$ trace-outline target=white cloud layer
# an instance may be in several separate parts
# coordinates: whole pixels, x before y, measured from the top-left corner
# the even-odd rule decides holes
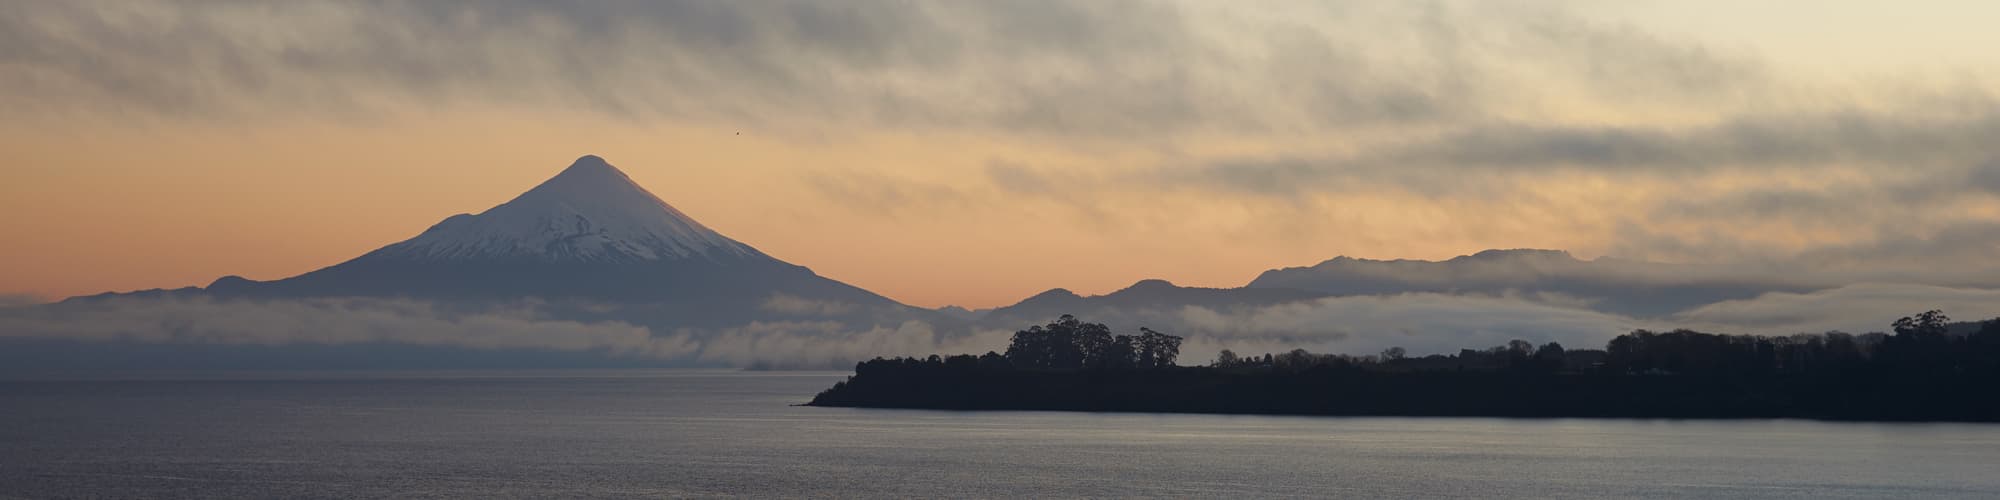
[[[1673,321],[1688,327],[1770,334],[1815,333],[1838,330],[1853,333],[1888,331],[1890,323],[1897,318],[1932,309],[1942,310],[1960,321],[1978,321],[2000,317],[2000,290],[1903,284],[1861,284],[1808,293],[1770,293],[1754,299],[1722,302],[1694,309],[1676,316]]]
[[[983,331],[972,334],[940,334],[929,324],[919,321],[907,321],[892,327],[879,326],[856,330],[836,322],[755,322],[738,328],[726,329],[708,338],[699,356],[700,360],[719,362],[741,367],[787,369],[844,369],[859,361],[876,357],[923,356],[934,354],[984,353],[990,350],[1004,350],[1011,331]]]
[[[26,337],[157,343],[231,344],[274,346],[305,344],[330,345],[388,343],[480,349],[537,349],[563,351],[595,351],[620,356],[671,358],[692,354],[699,346],[686,335],[655,336],[645,328],[618,322],[583,323],[542,317],[531,307],[501,308],[469,312],[450,311],[425,302],[389,299],[219,300],[206,298],[125,298],[0,311],[0,337]]]
[[[659,333],[623,322],[577,322],[545,317],[529,306],[464,312],[408,300],[340,299],[221,301],[202,298],[128,298],[93,303],[0,309],[0,338],[56,338],[92,341],[279,346],[294,345],[402,344],[487,350],[515,349],[602,353],[609,356],[775,369],[840,369],[867,358],[1004,351],[1012,330],[942,331],[923,321],[863,327],[818,320],[760,322],[710,331],[687,330]],[[1601,348],[1608,339],[1635,329],[1693,328],[1711,332],[1780,335],[1838,330],[1858,333],[1883,330],[1898,317],[1938,307],[1964,321],[2000,317],[2000,291],[1914,285],[1863,284],[1803,294],[1779,293],[1709,305],[1663,320],[1641,320],[1516,296],[1421,294],[1339,297],[1231,310],[1191,307],[1174,310],[1105,310],[1084,318],[1126,333],[1142,326],[1186,337],[1182,364],[1200,364],[1224,348],[1247,354],[1302,349],[1367,355],[1395,345],[1417,355],[1492,347],[1512,339],[1560,343],[1573,348]]]

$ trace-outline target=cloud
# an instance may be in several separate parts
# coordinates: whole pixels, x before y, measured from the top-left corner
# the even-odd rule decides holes
[[[1225,187],[1246,194],[1282,196],[1389,187],[1440,196],[1512,196],[1519,192],[1507,179],[1524,180],[1586,172],[1613,176],[1622,181],[1706,180],[1700,175],[1781,169],[1791,173],[1836,172],[1857,167],[1898,167],[1890,171],[1872,171],[1883,177],[1924,174],[1975,181],[1955,186],[1992,194],[1992,161],[2000,156],[2000,146],[1987,139],[2000,133],[2000,101],[1987,100],[1972,112],[1925,116],[1907,108],[1897,113],[1831,112],[1798,116],[1741,115],[1721,121],[1692,125],[1571,125],[1507,122],[1473,123],[1438,134],[1414,136],[1341,156],[1211,158],[1191,164],[1162,166],[1129,174],[1128,179],[1149,185],[1173,187],[1188,185]]]
[[[855,304],[833,301],[816,300],[803,298],[786,294],[774,294],[763,303],[759,308],[765,311],[790,315],[811,316],[831,316],[849,313],[857,308]]]
[[[698,362],[760,369],[846,369],[857,361],[878,357],[972,354],[1005,350],[1012,329],[943,330],[916,319],[888,325],[857,325],[836,321],[760,321],[734,327],[657,332],[618,321],[579,322],[548,317],[532,304],[470,310],[400,299],[219,300],[203,298],[131,298],[0,310],[0,339],[63,339],[102,342],[266,346],[396,344],[488,350],[535,350],[596,353],[627,358]],[[1225,348],[1247,355],[1303,348],[1317,352],[1367,354],[1398,346],[1418,355],[1484,348],[1520,338],[1534,343],[1559,342],[1571,348],[1601,348],[1609,339],[1635,329],[1693,328],[1711,332],[1780,335],[1838,330],[1860,332],[1883,330],[1894,318],[1937,307],[1966,321],[2000,316],[2000,290],[1866,283],[1809,293],[1770,293],[1751,299],[1720,302],[1661,319],[1640,319],[1583,309],[1588,298],[1493,295],[1412,294],[1336,297],[1257,307],[1132,308],[1091,311],[1081,317],[1125,333],[1145,327],[1185,337],[1183,364],[1200,364]]]
[[[795,369],[846,369],[858,361],[880,356],[909,356],[1004,349],[1007,332],[935,332],[931,324],[914,320],[883,326],[856,326],[837,321],[759,321],[736,327],[659,332],[617,320],[579,321],[554,317],[534,302],[484,307],[400,299],[344,298],[273,300],[224,300],[206,297],[111,298],[43,306],[0,309],[0,339],[57,339],[113,343],[277,346],[391,344],[490,350],[531,350],[595,353],[614,357],[686,362],[697,361],[740,367]],[[840,305],[775,297],[768,303],[793,314],[817,314]]]
[[[1520,339],[1536,343],[1558,342],[1572,349],[1602,349],[1610,339],[1637,329],[1667,330],[1682,327],[1717,333],[1779,335],[1837,330],[1859,333],[1884,330],[1896,318],[1931,309],[1941,309],[1963,321],[2000,317],[2000,290],[1897,284],[1858,284],[1809,293],[1775,292],[1749,299],[1720,302],[1665,318],[1643,319],[1583,309],[1574,297],[1546,298],[1504,295],[1414,293],[1393,295],[1335,297],[1266,306],[1223,308],[1189,306],[1180,308],[1099,310],[1080,314],[1081,319],[1105,324],[1122,333],[1143,326],[1185,337],[1182,365],[1199,364],[1226,348],[1241,354],[1257,354],[1303,348],[1315,352],[1373,354],[1389,347],[1403,347],[1415,355],[1456,353],[1460,349],[1481,349]]]
[[[47,299],[35,294],[21,293],[0,293],[0,308],[20,307],[36,305],[46,303]]]
[[[1965,285],[2000,284],[1994,280],[1996,268],[1978,265],[2000,254],[2000,223],[1968,217],[1974,220],[1949,220],[1941,225],[1918,219],[1902,221],[1902,227],[1891,226],[1877,231],[1870,239],[1848,244],[1825,246],[1803,253],[1799,259],[1822,268],[1872,268],[1918,278],[1921,282]]]
[[[798,121],[904,129],[998,130],[1048,137],[1142,137],[1200,131],[1300,131],[1380,125],[1400,126],[1499,114],[1555,78],[1614,103],[1642,95],[1680,104],[1764,87],[1758,63],[1567,14],[1552,1],[1498,7],[1476,4],[1272,3],[1247,11],[1198,2],[1124,1],[907,2],[491,1],[452,0],[359,2],[308,0],[278,4],[175,0],[160,2],[11,2],[0,22],[0,104],[15,112],[184,118],[304,113],[353,117],[404,106],[509,105],[583,110],[612,116],[770,123]]]
[[[962,191],[950,186],[917,181],[866,171],[817,172],[805,178],[806,184],[816,192],[842,205],[879,215],[893,214],[921,208],[936,208],[942,206],[963,206],[966,200]]]
[[[1118,333],[1130,333],[1144,327],[1185,337],[1183,353],[1188,360],[1208,359],[1224,347],[1242,353],[1282,352],[1299,347],[1318,352],[1368,354],[1399,345],[1416,354],[1455,353],[1462,348],[1487,348],[1516,338],[1541,343],[1555,341],[1571,347],[1601,346],[1611,338],[1636,328],[1661,326],[1653,322],[1576,307],[1579,298],[1508,295],[1405,293],[1401,294],[1330,297],[1268,305],[1125,307],[1101,307],[1069,312],[1086,321],[1105,324]]]
[[[1414,354],[1454,353],[1463,348],[1485,348],[1519,338],[1538,343],[1559,342],[1572,347],[1600,347],[1611,338],[1641,326],[1643,322],[1621,316],[1506,297],[1433,294],[1408,294],[1387,296],[1336,297],[1235,311],[1222,311],[1190,306],[1178,312],[1179,325],[1186,333],[1205,337],[1205,344],[1218,346],[1241,345],[1285,345],[1321,352],[1369,354],[1391,347],[1404,347]],[[1189,351],[1192,356],[1214,355]]]
[[[1007,192],[1017,194],[1030,194],[1047,192],[1051,187],[1050,181],[1040,174],[1022,165],[1012,162],[995,160],[988,162],[986,169],[986,175],[994,185]]]
[[[2000,108],[1985,82],[1900,73],[1871,78],[1822,78],[1744,50],[1589,16],[1569,2],[1268,2],[1249,9],[1202,2],[658,1],[299,1],[276,3],[168,0],[157,2],[6,2],[0,20],[0,111],[24,119],[96,119],[106,124],[377,119],[407,112],[569,113],[646,124],[725,124],[766,128],[797,146],[844,133],[954,137],[1035,154],[955,166],[886,162],[788,173],[827,201],[874,216],[1018,220],[1025,209],[1057,226],[1129,239],[1177,230],[1264,246],[1314,246],[1382,256],[1426,240],[1430,254],[1499,245],[1589,245],[1579,251],[1684,260],[1770,257],[1867,243],[1872,232],[1919,232],[1991,215],[1962,205],[1996,202]],[[1908,197],[1883,189],[1913,178],[1957,180],[1928,197]],[[1828,237],[1838,224],[1866,226]]]
[[[913,320],[891,325],[858,326],[836,321],[760,321],[730,328],[677,330],[666,335],[618,321],[580,322],[545,317],[531,305],[463,311],[424,302],[390,299],[220,300],[205,298],[132,298],[0,311],[0,338],[53,338],[102,342],[121,341],[154,344],[254,345],[258,346],[396,344],[489,350],[516,349],[600,353],[624,357],[702,362],[761,369],[846,369],[857,361],[878,357],[972,354],[1005,350],[1011,330],[940,331],[928,323]],[[1188,359],[1214,355],[1212,349],[1230,348],[1245,352],[1280,351],[1300,347],[1336,352],[1372,352],[1396,344],[1416,352],[1453,352],[1462,347],[1482,347],[1515,338],[1595,345],[1631,327],[1631,320],[1513,299],[1414,294],[1401,296],[1344,298],[1237,311],[1207,309],[1110,311],[1087,319],[1109,323],[1123,331],[1146,326],[1189,337]]]
[[[684,334],[656,335],[645,328],[613,321],[591,323],[545,318],[532,307],[497,308],[473,311],[455,311],[424,302],[392,299],[223,300],[204,298],[131,298],[71,303],[0,311],[0,337],[49,338],[94,341],[131,341],[149,343],[228,344],[272,346],[307,344],[332,345],[387,343],[479,349],[534,349],[600,352],[620,356],[662,359],[683,357],[696,351],[700,344]]]
[[[1837,330],[1858,333],[1889,330],[1889,324],[1897,318],[1932,309],[1940,309],[1962,321],[1981,320],[2000,317],[2000,290],[1903,284],[1860,284],[1809,293],[1771,293],[1752,299],[1721,302],[1685,312],[1672,319],[1678,323],[1693,328],[1711,328],[1729,332],[1769,334],[1814,333]]]
[[[725,329],[708,338],[700,355],[700,360],[722,362],[735,366],[768,369],[849,369],[855,362],[877,357],[924,356],[935,354],[982,353],[991,350],[1003,350],[1011,332],[986,331],[965,335],[946,335],[936,332],[930,324],[919,321],[907,321],[898,325],[856,329],[837,322],[756,322],[737,328]]]
[[[1530,241],[1554,247],[1548,234],[1593,246],[1573,249],[1631,258],[1735,265],[1797,259],[1811,265],[1841,257],[1844,264],[1805,269],[1846,274],[1853,270],[1880,275],[1918,263],[1944,273],[1991,270],[2000,240],[1982,236],[1999,206],[2000,144],[1987,139],[2000,133],[1999,101],[1983,99],[1959,112],[1907,109],[1780,116],[1745,115],[1719,122],[1690,125],[1560,125],[1509,123],[1469,125],[1430,136],[1412,136],[1338,154],[1194,158],[1061,186],[1102,199],[1107,191],[1184,193],[1194,199],[1233,201],[1235,206],[1279,205],[1294,213],[1309,210],[1321,220],[1388,210],[1408,214],[1435,214],[1437,218],[1406,217],[1416,224],[1408,235],[1497,233],[1484,241]],[[1298,227],[1250,220],[1244,224],[1275,233],[1299,234]],[[1321,231],[1357,231],[1349,223]],[[1378,234],[1403,228],[1360,228]],[[1913,262],[1908,256],[1951,257]]]

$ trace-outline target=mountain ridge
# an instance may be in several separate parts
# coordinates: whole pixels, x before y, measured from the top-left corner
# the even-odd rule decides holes
[[[483,211],[449,216],[414,236],[330,266],[283,279],[260,281],[225,275],[206,286],[97,296],[204,294],[219,297],[278,298],[328,296],[402,297],[438,300],[567,299],[590,311],[605,303],[618,304],[648,326],[721,325],[797,317],[800,310],[877,312],[870,319],[882,321],[898,315],[954,323],[970,321],[989,325],[1043,321],[1059,315],[1118,309],[1178,310],[1189,306],[1223,309],[1264,306],[1339,296],[1423,293],[1504,295],[1518,293],[1600,298],[1591,308],[1639,317],[1655,317],[1711,302],[1752,297],[1770,291],[1806,291],[1798,288],[1733,282],[1683,266],[1605,258],[1582,260],[1563,250],[1521,248],[1484,250],[1439,261],[1406,259],[1382,260],[1337,256],[1310,266],[1269,269],[1236,288],[1181,287],[1163,279],[1145,279],[1104,295],[1085,296],[1057,287],[1006,306],[980,310],[914,308],[858,287],[819,276],[808,268],[779,260],[703,225],[659,198],[601,157],[585,154],[551,177],[506,202]],[[775,298],[843,306],[790,309],[769,307]]]
[[[1062,314],[1072,314],[1085,317],[1110,314],[1118,310],[1157,309],[1177,309],[1189,306],[1223,309],[1273,305],[1315,299],[1326,295],[1302,290],[1184,287],[1163,279],[1141,279],[1129,286],[1102,295],[1082,296],[1063,288],[1053,288],[1013,304],[988,310],[979,319],[991,326],[1018,323],[1026,324],[1051,320]]]
[[[1460,295],[1520,295],[1587,303],[1590,309],[1638,318],[1658,318],[1710,303],[1751,298],[1770,292],[1808,292],[1822,287],[1756,281],[1698,266],[1610,258],[1580,259],[1565,250],[1517,248],[1484,250],[1443,260],[1398,259],[1384,260],[1337,256],[1312,265],[1265,270],[1244,286],[1231,288],[1181,287],[1163,279],[1146,279],[1104,295],[1082,296],[1061,288],[1050,289],[1010,305],[993,308],[980,316],[982,322],[996,326],[1002,322],[1045,321],[1059,314],[1127,310],[1175,311],[1188,307],[1224,310],[1266,306],[1332,297],[1395,295],[1413,293]]]

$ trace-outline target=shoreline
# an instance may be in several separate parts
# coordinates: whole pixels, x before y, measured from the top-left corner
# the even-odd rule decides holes
[[[1202,411],[1069,409],[1053,408],[955,408],[912,406],[821,404],[809,402],[786,405],[797,407],[924,411],[962,413],[1030,413],[1039,412],[1128,415],[1193,415],[1295,417],[1337,419],[1488,419],[1545,421],[1568,420],[1713,422],[1747,421],[1789,421],[1870,424],[1955,424],[2000,425],[2000,419],[1967,419],[1963,420],[1943,419],[1889,419],[1795,416],[1629,416],[1525,415],[1441,414],[1361,414],[1305,413],[1218,412]]]
[[[1808,376],[1734,377],[1446,372],[1383,373],[1360,370],[1263,371],[1247,372],[1203,367],[1187,367],[1158,370],[999,371],[914,369],[906,372],[871,371],[853,376],[816,395],[802,406],[957,411],[1018,411],[1354,417],[1675,420],[1804,420],[1838,422],[2000,423],[2000,407],[1976,381],[1924,377]]]

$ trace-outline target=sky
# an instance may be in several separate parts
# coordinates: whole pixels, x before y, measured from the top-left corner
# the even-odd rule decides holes
[[[1490,248],[1556,248],[1582,256],[1748,265],[1781,262],[1818,270],[1929,273],[1987,267],[2000,250],[2000,55],[1994,2],[1490,1],[1096,2],[200,1],[0,1],[0,214],[0,301],[29,302],[107,291],[203,285],[225,274],[272,280],[317,269],[412,236],[451,214],[482,211],[528,189],[585,153],[601,155],[689,216],[772,255],[912,305],[1002,306],[1051,287],[1101,294],[1149,277],[1200,286],[1241,286],[1265,269],[1312,264],[1336,256],[1442,259]]]

